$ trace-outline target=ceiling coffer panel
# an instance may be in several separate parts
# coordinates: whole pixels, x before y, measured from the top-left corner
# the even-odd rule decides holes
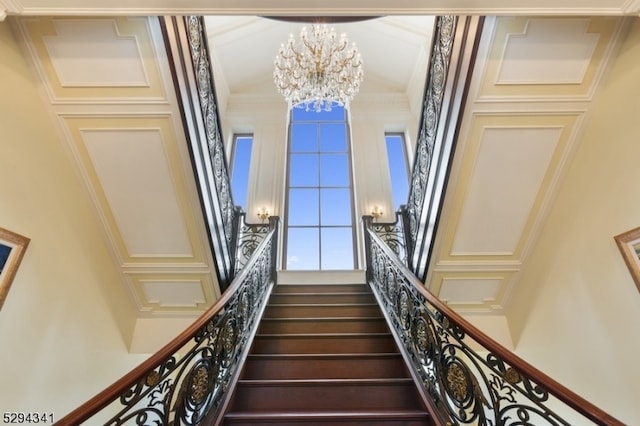
[[[463,271],[438,271],[434,273],[434,285],[431,289],[434,293],[452,308],[464,313],[479,312],[492,312],[499,311],[503,308],[508,293],[510,281],[514,273],[513,270],[470,270]]]
[[[517,100],[521,102],[527,100],[577,99],[590,99],[599,79],[605,63],[603,59],[608,55],[619,26],[619,21],[615,18],[538,18],[514,17],[499,19],[493,29],[491,44],[485,60],[486,64],[478,101]]]
[[[208,274],[198,273],[189,274],[181,273],[177,274],[165,273],[132,273],[128,275],[136,302],[140,311],[153,314],[182,313],[195,313],[200,312],[213,303],[214,297],[210,290],[212,286],[211,280]]]
[[[146,18],[70,18],[58,17],[56,18],[31,18],[23,22],[23,27],[29,40],[36,61],[36,65],[43,78],[48,94],[54,102],[78,102],[87,103],[110,102],[167,102],[161,74],[156,58],[158,54],[153,43],[151,29]]]
[[[180,264],[197,262],[202,264],[202,254],[191,241],[196,239],[196,229],[184,209],[188,204],[184,194],[185,190],[180,171],[175,145],[166,135],[174,134],[169,117],[141,117],[66,117],[65,121],[94,196],[124,266],[140,263],[169,262]]]
[[[446,245],[446,255],[439,260],[476,261],[520,261],[524,250],[543,211],[543,206],[548,200],[567,156],[579,114],[553,115],[535,115],[476,115],[472,122],[469,141],[474,141],[467,147],[460,181],[456,189],[456,203]]]

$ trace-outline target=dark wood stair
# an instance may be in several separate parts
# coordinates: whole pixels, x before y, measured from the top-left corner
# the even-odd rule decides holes
[[[401,425],[429,425],[433,424],[371,291],[366,284],[282,284],[276,286],[271,296],[224,418],[224,425],[374,425],[378,426]]]

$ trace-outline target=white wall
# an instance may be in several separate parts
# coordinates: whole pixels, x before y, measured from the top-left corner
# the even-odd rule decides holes
[[[604,82],[601,94],[595,100],[595,109],[551,212],[538,244],[532,252],[531,261],[523,271],[521,290],[516,294],[508,314],[518,354],[569,388],[628,424],[640,424],[640,367],[640,295],[617,249],[613,236],[640,225],[640,192],[636,186],[640,180],[640,29],[640,20],[633,18],[633,26]]]
[[[134,313],[120,280],[100,230],[99,222],[80,178],[76,173],[64,143],[56,137],[57,131],[45,109],[34,78],[10,29],[10,18],[0,24],[0,109],[0,226],[29,237],[31,241],[0,314],[0,411],[33,411],[54,413],[56,421],[141,362],[147,355],[128,356],[125,342],[130,341],[134,319]]]
[[[286,181],[287,115],[286,103],[275,90],[273,83],[268,81],[269,88],[265,88],[256,96],[231,96],[227,104],[222,105],[224,137],[228,149],[234,133],[251,132],[254,136],[247,205],[247,220],[254,223],[259,221],[254,214],[263,205],[273,214],[284,218],[284,186]],[[358,241],[362,241],[361,230],[361,216],[370,213],[373,206],[378,205],[386,213],[379,221],[390,222],[394,220],[393,203],[386,150],[385,131],[405,131],[409,134],[415,134],[418,126],[416,114],[410,110],[406,95],[390,94],[379,96],[358,94],[353,102],[350,120],[351,128],[355,201],[355,214]],[[364,255],[360,252],[360,268],[364,267]]]

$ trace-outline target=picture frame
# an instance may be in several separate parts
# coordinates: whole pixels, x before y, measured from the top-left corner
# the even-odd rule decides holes
[[[14,278],[29,243],[30,239],[26,237],[0,227],[0,310],[5,301]]]
[[[615,236],[614,238],[618,247],[629,270],[639,292],[640,290],[640,227],[636,228]]]

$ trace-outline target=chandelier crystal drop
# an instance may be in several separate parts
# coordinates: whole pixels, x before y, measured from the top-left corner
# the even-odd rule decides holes
[[[363,78],[362,59],[354,43],[350,45],[345,33],[338,38],[333,28],[328,28],[326,24],[313,24],[310,31],[303,27],[297,42],[291,34],[286,45],[282,44],[275,59],[274,81],[278,90],[286,99],[290,107],[304,108],[308,111],[330,111],[333,104],[337,104],[346,108],[357,93]]]

